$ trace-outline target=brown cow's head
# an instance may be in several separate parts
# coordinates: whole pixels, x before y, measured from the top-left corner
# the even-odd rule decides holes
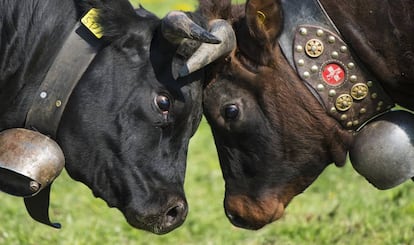
[[[200,11],[210,19],[221,18],[227,19],[233,26],[237,39],[237,48],[229,55],[210,66],[211,81],[206,85],[204,95],[204,112],[213,132],[225,181],[226,191],[224,204],[227,216],[234,225],[245,228],[258,229],[282,216],[285,208],[293,197],[304,191],[318,176],[328,164],[334,162],[338,165],[344,165],[347,149],[352,137],[334,119],[329,116],[289,65],[278,46],[278,36],[282,30],[283,16],[279,0],[250,0],[244,5],[231,6],[230,1],[213,1],[201,0]]]

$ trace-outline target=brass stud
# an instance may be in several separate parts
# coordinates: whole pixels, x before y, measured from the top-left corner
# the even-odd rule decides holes
[[[298,61],[298,65],[301,66],[302,66],[306,63],[305,62],[303,59],[299,59]]]
[[[347,118],[348,118],[346,114],[341,115],[341,118],[339,118],[343,121],[347,120]]]
[[[303,74],[303,75],[305,78],[309,78],[310,77],[310,73],[307,71],[306,70]]]
[[[333,51],[331,55],[332,58],[337,59],[339,57],[339,53],[337,51]]]
[[[318,29],[316,33],[317,36],[320,37],[324,35],[324,31],[320,29]]]
[[[331,114],[332,113],[338,112],[337,111],[335,107],[331,107],[330,112],[331,110]]]
[[[317,87],[318,92],[319,91],[323,91],[325,87],[324,86],[323,84],[318,84]]]
[[[316,71],[317,73],[319,69],[317,65],[313,65],[311,68],[311,72],[315,73]]]
[[[372,93],[371,96],[372,99],[376,99],[378,95],[376,94],[378,93]]]
[[[382,107],[384,103],[383,101],[379,101],[378,104],[378,106]]]
[[[350,69],[354,69],[355,68],[355,64],[353,62],[349,62],[351,63],[348,63],[347,67]]]
[[[352,82],[356,82],[357,80],[357,76],[355,75],[351,75],[350,78],[351,83]]]
[[[332,44],[335,43],[336,40],[334,36],[329,36],[328,38],[328,42]]]
[[[355,126],[359,125],[359,121],[358,120],[354,120],[353,122],[353,126]]]
[[[368,86],[363,83],[358,83],[354,85],[353,86],[351,89],[351,95],[354,99],[358,100],[362,100],[363,99],[367,96],[369,91]]]
[[[303,52],[303,47],[301,45],[297,45],[295,49],[297,52]]]
[[[366,108],[361,108],[360,110],[360,114],[365,114],[366,112]]]
[[[347,47],[345,46],[341,46],[340,49],[341,52],[343,53],[347,52]]]
[[[299,32],[300,34],[305,36],[306,34],[307,36],[307,29],[303,27],[299,29]]]
[[[329,90],[328,94],[331,98],[332,97],[336,95],[336,91],[334,89],[330,89],[332,90]]]
[[[352,97],[348,94],[341,94],[336,100],[335,107],[336,105],[337,110],[342,111],[346,111],[352,107],[353,101]]]
[[[57,108],[61,107],[62,103],[62,101],[61,100],[57,100],[55,103],[56,107],[59,107]]]
[[[320,40],[316,39],[311,39],[306,43],[305,47],[305,51],[307,55],[313,58],[319,57],[323,52],[324,51],[324,47],[322,42]]]
[[[373,81],[367,81],[367,85],[368,87],[372,87],[373,85]]]
[[[351,121],[347,122],[347,126],[346,124],[347,127],[352,127],[353,126],[353,122]]]

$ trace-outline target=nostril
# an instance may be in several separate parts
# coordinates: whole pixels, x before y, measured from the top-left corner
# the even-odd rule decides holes
[[[227,213],[227,216],[228,218],[231,222],[233,224],[236,226],[241,227],[243,227],[247,225],[247,222],[240,216],[236,214]]]
[[[241,216],[237,214],[233,214],[229,212],[226,212],[226,214],[231,223],[237,227],[254,230],[260,229],[264,225],[252,223],[247,220]]]
[[[172,208],[167,212],[166,217],[166,222],[167,224],[172,223],[173,223],[175,219],[176,219],[180,212],[180,207],[178,206],[176,206]]]
[[[171,207],[170,207],[166,213],[165,221],[165,225],[166,227],[175,226],[181,224],[184,220],[187,214],[187,208],[186,204],[182,202],[179,202],[177,203]]]

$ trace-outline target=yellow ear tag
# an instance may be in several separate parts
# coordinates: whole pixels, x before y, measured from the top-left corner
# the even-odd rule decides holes
[[[257,11],[256,14],[257,12],[257,17],[258,21],[262,24],[265,22],[266,16],[262,11]]]
[[[101,26],[97,23],[97,19],[99,14],[99,10],[93,8],[90,10],[82,17],[81,22],[85,27],[91,31],[93,35],[99,39],[103,36],[103,34]]]

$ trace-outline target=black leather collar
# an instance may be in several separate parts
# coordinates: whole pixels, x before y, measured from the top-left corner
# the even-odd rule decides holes
[[[77,22],[57,55],[35,95],[31,106],[26,116],[25,127],[29,129],[33,129],[52,138],[56,138],[57,130],[65,107],[73,90],[101,47],[103,42],[99,40],[100,36],[96,31],[97,24],[94,19],[97,15],[97,11],[93,9],[83,17],[82,22]],[[28,198],[24,198],[25,205],[28,212],[33,219],[39,222],[56,228],[60,228],[60,224],[50,222],[48,209],[49,205],[51,183],[46,187],[34,196]]]
[[[101,44],[89,31],[83,24],[77,23],[69,35],[47,73],[42,83],[36,93],[33,100],[32,105],[28,112],[26,119],[26,128],[34,128],[38,131],[55,139],[59,123],[65,107],[73,90],[95,56],[100,48]]]

